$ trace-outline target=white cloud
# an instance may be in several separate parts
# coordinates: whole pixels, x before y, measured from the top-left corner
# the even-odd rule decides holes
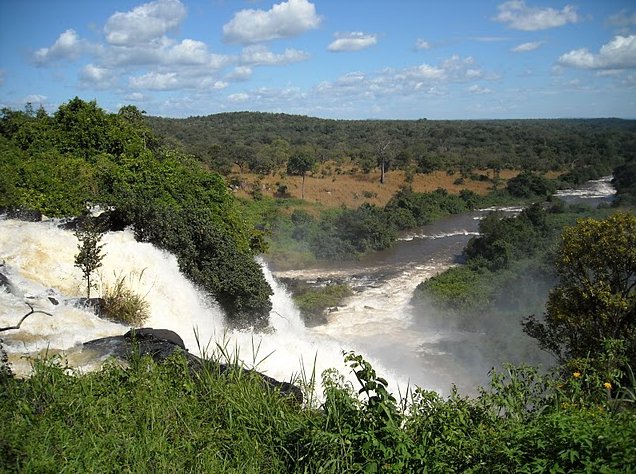
[[[528,42],[520,44],[517,46],[511,49],[511,51],[516,52],[527,52],[535,50],[539,48],[543,43],[542,41],[536,41],[532,42]]]
[[[584,48],[571,51],[560,56],[558,63],[563,66],[586,69],[625,69],[636,68],[636,35],[624,36],[617,35],[612,40],[601,47],[598,54],[594,54]]]
[[[423,50],[430,49],[431,47],[430,43],[427,41],[418,38],[416,41],[415,48],[415,49],[419,50]]]
[[[233,70],[227,77],[228,79],[238,81],[245,81],[251,77],[253,71],[251,67],[247,66],[236,66]]]
[[[419,79],[432,80],[441,79],[445,76],[445,71],[441,67],[437,67],[431,66],[427,64],[424,64],[405,70],[403,74],[396,75],[397,78],[408,77]]]
[[[467,89],[469,93],[481,95],[482,94],[489,94],[493,92],[491,89],[485,88],[479,85],[476,84],[471,86]]]
[[[511,0],[497,6],[499,13],[494,19],[499,22],[503,23],[507,23],[510,28],[528,31],[533,31],[562,26],[569,23],[576,23],[580,19],[574,6],[570,5],[566,5],[562,10],[558,10],[548,7],[543,8],[527,6],[524,0]]]
[[[80,72],[80,79],[84,87],[89,87],[99,89],[106,89],[113,86],[118,79],[112,70],[92,64],[87,64]]]
[[[182,84],[178,79],[176,72],[163,73],[155,72],[150,72],[143,75],[129,78],[129,82],[130,86],[136,89],[165,90],[169,90],[178,88],[182,86]]]
[[[138,6],[129,12],[117,12],[110,17],[104,27],[107,42],[113,45],[124,46],[130,46],[148,43],[159,38],[178,27],[185,18],[186,10],[183,4],[178,0],[158,0]]]
[[[205,43],[189,39],[185,39],[180,43],[175,45],[169,50],[166,62],[173,64],[188,65],[186,64],[197,65],[202,65],[208,62],[210,57]]]
[[[48,97],[43,95],[37,94],[31,94],[27,96],[23,99],[24,104],[25,103],[38,104],[40,105],[46,102],[47,98]]]
[[[45,64],[54,61],[66,59],[75,59],[81,55],[85,51],[87,44],[85,41],[81,40],[75,30],[71,29],[68,29],[62,33],[51,47],[38,49],[35,53],[34,56],[36,63],[44,65]]]
[[[289,0],[275,5],[268,11],[249,9],[239,11],[230,21],[223,26],[223,33],[224,41],[229,43],[250,44],[281,38],[297,36],[309,30],[317,28],[322,19],[317,15],[314,4],[306,0]]]
[[[319,84],[313,91],[322,99],[359,100],[375,99],[382,97],[406,97],[424,94],[434,96],[446,95],[445,88],[452,83],[463,83],[483,79],[485,75],[472,57],[464,58],[454,55],[437,65],[423,64],[416,66],[400,69],[387,68],[372,74],[365,74],[358,72],[349,73],[333,81],[326,81]]]
[[[244,48],[240,57],[241,64],[256,65],[282,65],[302,61],[309,58],[309,54],[305,52],[294,49],[287,49],[281,54],[274,53],[263,45],[253,45]]]
[[[148,99],[143,94],[139,92],[133,92],[133,93],[126,94],[124,98],[129,101],[142,102]]]
[[[230,94],[227,99],[231,102],[244,102],[248,100],[249,100],[250,96],[248,94],[244,93],[237,93],[233,94]]]
[[[336,39],[329,45],[327,49],[332,52],[355,51],[365,49],[376,44],[377,42],[377,35],[371,34],[367,34],[360,32],[351,32],[349,33],[340,33],[336,34]]]

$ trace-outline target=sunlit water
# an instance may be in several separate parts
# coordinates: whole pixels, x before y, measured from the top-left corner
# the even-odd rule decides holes
[[[342,352],[352,350],[364,355],[390,383],[390,388],[403,390],[409,383],[446,393],[452,382],[469,388],[482,379],[484,374],[474,374],[474,367],[466,359],[482,357],[479,348],[488,344],[483,335],[438,328],[423,313],[415,314],[409,302],[418,283],[456,263],[466,242],[477,233],[479,221],[488,209],[450,217],[402,236],[396,246],[355,263],[338,267],[291,271],[273,275],[262,261],[264,273],[275,292],[270,320],[273,330],[265,333],[228,330],[222,311],[179,272],[176,257],[149,244],[136,242],[131,232],[108,232],[103,238],[105,259],[99,271],[97,295],[123,277],[132,289],[146,298],[150,305],[150,318],[144,326],[171,329],[178,333],[192,353],[199,354],[202,347],[208,355],[219,345],[231,354],[237,352],[247,367],[254,367],[280,380],[292,380],[302,373],[309,377],[313,369],[318,376],[326,368],[335,368],[352,380],[350,372],[343,363]],[[76,307],[70,299],[86,295],[81,273],[73,264],[78,242],[72,232],[60,229],[56,220],[32,223],[0,218],[0,270],[11,282],[10,291],[0,289],[0,327],[16,324],[29,309],[25,302],[52,315],[34,314],[25,320],[20,329],[0,333],[15,371],[24,375],[30,371],[29,355],[60,353],[70,364],[83,370],[93,370],[97,365],[95,354],[82,348],[82,343],[95,338],[123,334],[129,327],[98,318],[92,311]],[[276,280],[279,276],[299,278],[304,280],[331,279],[348,282],[355,294],[328,315],[328,324],[306,329],[288,291]],[[593,184],[588,194],[602,200],[614,194],[606,179]],[[460,357],[448,350],[449,346],[468,351]],[[521,209],[509,208],[511,216]],[[487,366],[490,361],[485,360],[478,367]]]

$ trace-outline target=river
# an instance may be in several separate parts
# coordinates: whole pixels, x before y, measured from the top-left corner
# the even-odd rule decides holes
[[[394,247],[354,263],[328,268],[288,271],[273,274],[262,260],[264,274],[274,289],[273,310],[270,316],[272,331],[265,334],[227,329],[222,312],[214,302],[204,297],[179,271],[175,257],[148,244],[136,242],[131,232],[109,232],[103,238],[105,257],[98,278],[100,285],[113,285],[118,278],[125,277],[132,289],[145,296],[150,304],[150,317],[145,326],[171,329],[180,334],[191,353],[213,352],[218,344],[230,353],[238,352],[246,367],[255,368],[281,380],[293,380],[303,373],[306,377],[332,367],[352,379],[343,361],[342,352],[352,350],[364,355],[390,383],[389,388],[403,390],[410,384],[446,393],[453,382],[468,392],[484,379],[486,368],[499,362],[487,349],[489,342],[482,332],[466,332],[436,325],[426,312],[412,310],[410,300],[416,286],[422,281],[456,263],[466,242],[477,233],[479,220],[490,210],[482,210],[446,218],[402,236]],[[125,333],[128,327],[97,318],[92,312],[72,305],[68,298],[82,296],[82,274],[73,264],[78,242],[71,232],[59,228],[55,220],[32,223],[3,219],[0,223],[0,270],[11,282],[11,291],[0,291],[0,326],[14,325],[29,310],[25,302],[52,315],[34,314],[25,320],[20,329],[0,334],[16,373],[27,374],[30,369],[29,355],[58,354],[79,370],[92,370],[102,361],[80,344],[90,339]],[[354,295],[329,314],[327,324],[306,329],[287,289],[278,281],[282,276],[312,281],[333,279],[344,280],[354,288]],[[559,196],[569,202],[587,202],[594,205],[611,199],[614,191],[606,178]],[[511,215],[520,212],[519,208],[503,208]]]

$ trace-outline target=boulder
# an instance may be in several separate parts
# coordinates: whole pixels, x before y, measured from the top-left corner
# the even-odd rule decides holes
[[[8,218],[30,222],[38,222],[42,221],[42,213],[37,210],[24,209],[16,208],[0,208],[0,215],[4,215]]]
[[[226,373],[230,369],[227,365],[212,361],[203,359],[188,352],[181,337],[173,331],[164,329],[139,328],[133,329],[121,336],[113,336],[92,340],[84,343],[84,347],[127,361],[131,359],[135,353],[143,356],[148,355],[157,363],[161,363],[176,352],[183,354],[187,361],[191,371],[195,373],[202,370],[205,365],[213,364],[220,374]],[[290,398],[301,404],[303,400],[302,392],[299,387],[287,382],[281,382],[273,378],[255,371],[244,370],[248,373],[252,373],[262,380],[265,387],[278,390],[282,395]]]

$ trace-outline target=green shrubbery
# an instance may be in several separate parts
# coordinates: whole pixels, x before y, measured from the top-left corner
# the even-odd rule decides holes
[[[264,387],[258,378],[250,376],[235,365],[221,375],[212,365],[195,374],[178,353],[160,365],[147,358],[134,359],[129,368],[109,364],[101,372],[78,374],[62,366],[58,359],[36,361],[30,379],[4,379],[0,393],[0,448],[0,470],[4,472],[248,472],[260,473],[429,472],[631,472],[636,469],[636,415],[632,406],[635,398],[626,396],[613,380],[595,377],[594,371],[547,375],[525,366],[505,368],[504,372],[492,372],[491,385],[474,398],[464,398],[454,390],[447,398],[417,387],[396,400],[386,383],[362,357],[349,352],[345,358],[357,378],[359,389],[331,369],[323,374],[324,397],[319,406],[301,406]],[[636,390],[633,383],[624,389]]]
[[[161,148],[145,123],[142,113],[133,106],[125,106],[116,114],[106,113],[94,103],[76,98],[63,105],[50,117],[43,110],[37,114],[3,109],[0,118],[0,208],[37,209],[50,216],[77,216],[83,213],[88,202],[115,208],[114,218],[121,227],[131,224],[138,239],[149,242],[176,255],[183,273],[215,297],[228,315],[229,320],[238,324],[263,325],[272,306],[269,300],[271,290],[253,256],[263,250],[260,240],[245,224],[239,215],[233,198],[221,176],[203,169],[200,163],[180,152]]]

